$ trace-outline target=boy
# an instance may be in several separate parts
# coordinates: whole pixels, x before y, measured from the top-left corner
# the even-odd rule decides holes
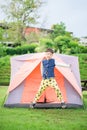
[[[61,101],[62,107],[63,108],[67,107],[66,106],[63,100],[63,98],[59,88],[55,79],[54,70],[54,68],[56,65],[66,67],[70,67],[70,65],[64,64],[60,64],[55,61],[52,57],[54,52],[53,51],[53,50],[49,48],[46,50],[45,59],[42,61],[41,66],[41,70],[42,78],[43,78],[41,82],[41,84],[37,93],[33,101],[30,105],[31,108],[33,108],[40,97],[42,93],[46,88],[50,86],[54,88],[58,99]]]

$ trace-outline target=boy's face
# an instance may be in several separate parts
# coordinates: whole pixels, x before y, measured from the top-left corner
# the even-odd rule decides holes
[[[53,55],[53,53],[49,52],[47,52],[45,53],[46,59],[51,59]]]

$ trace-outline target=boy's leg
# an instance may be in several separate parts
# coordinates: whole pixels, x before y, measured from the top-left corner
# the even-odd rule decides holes
[[[38,91],[36,95],[35,96],[34,100],[33,101],[30,105],[30,108],[34,108],[34,107],[36,103],[39,99],[42,93],[46,88],[47,87],[45,82],[47,81],[43,80],[42,80]]]
[[[62,103],[63,100],[63,97],[61,92],[55,79],[53,78],[52,77],[50,84],[51,82],[51,86],[54,88],[57,95],[58,101],[59,99]]]
[[[34,99],[33,103],[36,103],[37,101],[37,99],[38,101],[42,93],[46,88],[46,87],[50,86],[54,88],[57,95],[57,97],[62,103],[63,101],[63,97],[59,88],[55,79],[53,78],[49,79],[46,79],[41,81],[41,84],[39,89]]]
[[[36,103],[39,99],[42,93],[46,88],[47,87],[48,87],[47,83],[47,79],[43,79],[41,82],[41,84],[37,93],[34,99],[33,103]]]
[[[57,95],[57,97],[61,102],[61,106],[62,108],[66,108],[66,105],[63,99],[62,93],[61,92],[55,79],[51,79],[53,80],[51,82],[53,83],[51,83],[53,88],[54,88]]]

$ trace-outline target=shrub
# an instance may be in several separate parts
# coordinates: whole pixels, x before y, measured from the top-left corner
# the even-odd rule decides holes
[[[79,46],[80,52],[81,53],[87,53],[87,46]]]
[[[6,56],[6,47],[4,45],[0,44],[0,57]]]
[[[34,43],[27,45],[19,46],[15,48],[7,48],[6,51],[7,55],[11,55],[18,54],[19,55],[29,53],[34,53],[35,51],[35,49],[38,45],[35,43]]]
[[[7,48],[6,51],[7,55],[12,55],[16,54],[15,48]]]
[[[0,85],[8,85],[10,81],[10,72],[11,74],[10,69],[10,56],[6,56],[1,58],[0,59]]]

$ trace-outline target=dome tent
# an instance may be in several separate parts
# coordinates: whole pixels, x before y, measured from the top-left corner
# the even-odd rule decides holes
[[[11,77],[10,84],[8,90],[8,94],[4,104],[4,106],[9,107],[29,107],[31,102],[32,102],[39,88],[42,77],[40,72],[40,68],[41,62],[42,61],[44,57],[44,53],[35,53],[33,54],[28,54],[17,56],[12,57],[11,60]],[[55,78],[57,82],[63,96],[63,98],[67,105],[67,107],[79,107],[83,105],[82,98],[82,92],[80,80],[79,68],[78,61],[78,57],[74,56],[70,56],[61,54],[56,54],[56,52],[53,56],[54,59],[61,63],[71,64],[71,68],[56,66],[54,71],[55,73]],[[37,108],[49,108],[60,107],[60,101],[58,101],[56,94],[54,90],[54,89],[49,86],[46,89],[42,94],[38,102],[35,106]]]

